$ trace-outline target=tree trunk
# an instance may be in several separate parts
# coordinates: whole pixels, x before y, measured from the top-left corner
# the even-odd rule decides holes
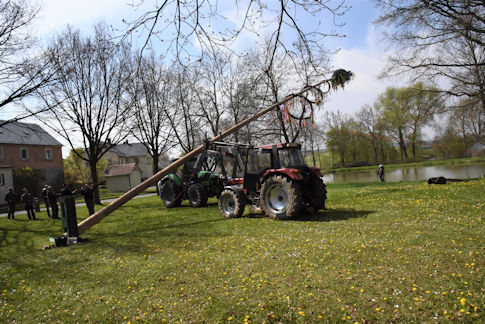
[[[155,156],[157,157],[152,157],[152,170],[153,174],[156,174],[159,170],[158,166],[159,162],[159,156]]]
[[[385,156],[385,152],[384,147],[382,139],[380,142],[381,156],[383,162],[388,160],[386,158]]]
[[[159,170],[158,166],[159,162],[159,157],[158,155],[156,156],[152,156],[152,170],[154,176]],[[157,195],[160,195],[158,185],[155,185],[157,193]]]
[[[411,138],[411,147],[413,156],[413,160],[416,160],[416,132],[414,131]]]
[[[97,163],[97,161],[90,160],[89,163],[91,175],[91,177],[93,185],[94,196],[94,200],[96,204],[100,204],[101,203],[100,199],[99,190],[99,185],[97,171],[96,167]]]
[[[372,141],[373,150],[374,160],[374,164],[377,164],[378,154],[378,144],[375,138]]]
[[[403,136],[402,130],[400,128],[399,131],[399,145],[401,152],[401,157],[405,159],[408,159],[407,149],[406,146]]]

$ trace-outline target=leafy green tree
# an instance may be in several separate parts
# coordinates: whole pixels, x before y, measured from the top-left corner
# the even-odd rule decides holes
[[[375,106],[382,115],[382,120],[383,120],[389,135],[396,141],[399,146],[402,159],[408,159],[408,154],[405,139],[408,129],[408,125],[410,121],[410,110],[402,89],[388,87],[384,93],[379,96],[375,105]]]
[[[442,99],[437,88],[419,83],[408,87],[398,88],[389,87],[378,99],[375,105],[380,114],[390,136],[396,141],[399,146],[402,159],[408,159],[407,142],[409,142],[412,150],[413,158],[416,159],[416,144],[418,141],[423,127],[432,120],[434,115],[442,105]]]
[[[326,120],[327,125],[326,126],[328,130],[326,134],[327,136],[327,146],[332,152],[337,151],[339,155],[341,167],[345,165],[345,158],[348,151],[350,147],[349,145],[351,138],[351,129],[350,129],[352,121],[351,117],[341,113],[340,110],[336,112],[326,112],[324,120]]]
[[[435,113],[439,111],[443,104],[443,99],[437,88],[431,86],[427,86],[420,82],[403,89],[402,98],[407,102],[409,109],[409,139],[414,160],[416,156],[417,143],[419,139],[422,128],[424,126],[433,120]]]
[[[72,149],[69,155],[64,161],[64,173],[65,183],[80,185],[87,183],[89,183],[91,179],[90,170],[85,161],[79,156],[83,155],[83,148],[76,148],[76,153]],[[104,181],[104,173],[108,165],[108,161],[105,159],[100,159],[96,165],[97,175],[98,178],[101,182]]]
[[[42,174],[40,170],[27,167],[20,167],[14,169],[13,174],[13,182],[16,192],[20,193],[23,188],[27,188],[33,195],[38,195],[41,187],[42,179]]]

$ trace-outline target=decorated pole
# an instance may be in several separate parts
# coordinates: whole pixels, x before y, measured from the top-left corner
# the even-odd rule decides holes
[[[205,147],[202,144],[184,156],[165,168],[127,192],[115,200],[105,207],[78,224],[78,231],[79,235],[83,233],[97,223],[137,195],[149,187],[155,184],[166,175],[170,173],[186,162],[193,158],[203,151]],[[253,121],[294,98],[300,98],[302,95],[311,90],[317,90],[322,97],[324,93],[318,87],[325,83],[329,84],[329,90],[345,83],[352,77],[352,73],[344,70],[336,70],[331,79],[322,81],[312,86],[307,86],[297,93],[289,95],[282,100],[261,110],[254,115],[249,117],[228,129],[219,135],[211,139],[213,141],[221,140],[231,134]],[[320,104],[323,98],[319,98],[314,102],[308,101],[309,103]]]

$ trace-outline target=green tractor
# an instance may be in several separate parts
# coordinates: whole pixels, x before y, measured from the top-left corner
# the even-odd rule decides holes
[[[164,206],[168,208],[180,206],[183,200],[188,200],[192,207],[200,207],[205,206],[209,197],[218,197],[226,185],[230,184],[230,177],[226,173],[225,164],[231,166],[233,178],[237,171],[240,171],[243,163],[240,157],[236,152],[241,145],[230,144],[222,142],[208,142],[204,151],[195,158],[185,163],[180,176],[174,173],[166,176],[158,182],[158,189],[159,195],[163,202]],[[218,166],[220,173],[215,173]]]

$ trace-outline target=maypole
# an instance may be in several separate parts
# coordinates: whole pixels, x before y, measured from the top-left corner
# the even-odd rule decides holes
[[[228,129],[219,135],[211,139],[211,141],[219,141],[233,133],[251,122],[273,110],[283,105],[284,109],[284,113],[288,121],[299,119],[299,124],[306,119],[313,118],[313,112],[315,108],[321,106],[324,98],[330,91],[344,85],[348,81],[353,77],[352,72],[339,69],[334,72],[331,78],[320,82],[314,85],[304,87],[300,92],[289,95],[282,100],[263,109]],[[78,233],[80,235],[137,195],[149,187],[154,185],[166,175],[175,171],[177,168],[198,155],[205,149],[205,145],[201,145],[196,148],[184,156],[127,192],[109,204],[105,207],[78,224]],[[328,87],[324,90],[320,89],[323,85]]]

